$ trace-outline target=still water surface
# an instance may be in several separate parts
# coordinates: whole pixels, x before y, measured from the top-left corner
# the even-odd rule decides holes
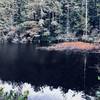
[[[83,90],[84,88],[84,54],[82,53],[63,52],[58,51],[54,51],[38,50],[31,44],[23,45],[25,44],[0,44],[0,78],[5,81],[24,82],[28,82],[34,85],[35,86],[40,86],[47,85],[56,87],[60,86],[64,88],[65,89],[78,89]],[[86,81],[85,79],[86,88],[89,88],[93,86],[98,83],[96,76],[97,78],[97,74],[95,70],[94,69],[90,69],[89,66],[93,66],[100,61],[98,60],[100,56],[100,55],[96,56],[98,55],[92,53],[87,56],[86,75]]]

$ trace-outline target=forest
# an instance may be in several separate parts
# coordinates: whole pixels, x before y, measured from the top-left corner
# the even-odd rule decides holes
[[[37,44],[44,44],[48,45],[48,44],[61,42],[66,41],[79,41],[94,42],[99,43],[100,41],[100,0],[6,0],[0,0],[0,41],[4,43],[5,42],[20,43],[24,43],[31,42]]]
[[[100,100],[100,0],[0,0],[0,100]]]

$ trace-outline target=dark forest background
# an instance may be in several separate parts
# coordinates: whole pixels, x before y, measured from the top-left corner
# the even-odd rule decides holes
[[[21,43],[32,42],[40,43],[42,41],[50,43],[52,42],[61,41],[74,41],[81,38],[81,39],[92,42],[100,42],[100,0],[0,0],[0,41],[5,41],[5,40],[9,42],[15,42],[15,43],[20,41]],[[86,27],[86,23],[87,25],[87,30]],[[87,17],[86,15],[87,12]],[[87,24],[86,22],[87,19]]]

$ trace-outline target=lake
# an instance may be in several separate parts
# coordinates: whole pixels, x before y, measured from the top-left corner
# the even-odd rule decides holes
[[[100,54],[94,53],[88,53],[86,56],[86,65],[84,61],[85,57],[85,53],[68,51],[50,51],[41,49],[37,49],[31,44],[0,44],[0,76],[1,80],[5,81],[20,82],[26,82],[30,83],[35,86],[42,86],[46,85],[55,87],[55,88],[59,86],[63,88],[64,90],[73,89],[78,90],[82,90],[86,89],[87,90],[96,85],[100,83],[99,82],[97,79],[98,73],[96,72],[95,65],[99,64],[100,60]],[[86,67],[85,71],[84,68],[84,67]]]

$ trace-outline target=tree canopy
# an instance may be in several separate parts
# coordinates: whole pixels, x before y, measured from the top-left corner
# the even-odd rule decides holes
[[[13,37],[19,38],[23,38],[21,37],[20,37],[23,32],[22,30],[18,30],[17,27],[26,22],[33,22],[39,24],[37,25],[39,30],[40,31],[33,31],[36,33],[33,33],[33,34],[44,35],[55,37],[59,35],[66,34],[74,34],[79,33],[79,35],[81,34],[85,34],[86,30],[86,10],[87,12],[87,25],[88,31],[87,29],[88,35],[98,35],[100,32],[100,0],[87,0],[87,9],[86,6],[86,0],[0,0],[0,34],[4,36],[10,32],[8,31],[12,31],[12,27],[15,29]],[[32,28],[27,27],[24,31],[24,34],[26,37],[27,31],[34,29],[31,27]],[[34,38],[32,37],[31,37],[32,39]],[[31,24],[33,23],[29,23]],[[20,29],[22,29],[21,27]]]

